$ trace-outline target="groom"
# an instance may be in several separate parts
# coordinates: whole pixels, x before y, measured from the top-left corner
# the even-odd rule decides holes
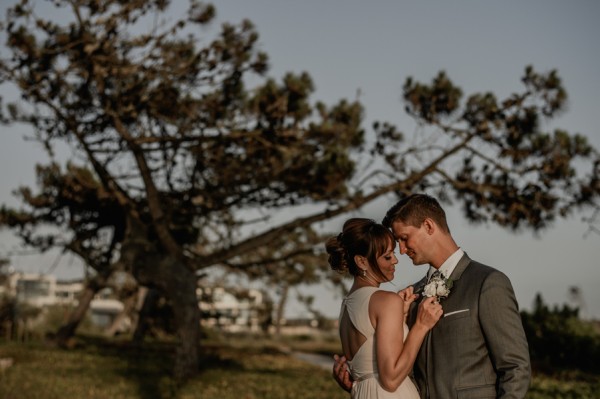
[[[457,245],[451,235],[447,225],[445,213],[436,199],[424,194],[414,194],[403,199],[389,209],[382,223],[392,231],[399,244],[401,254],[409,256],[415,265],[430,264],[428,274],[413,286],[415,292],[420,294],[432,273],[438,270],[453,281],[448,297],[442,300],[444,315],[425,338],[414,365],[414,376],[420,391],[421,398],[434,399],[459,398],[523,398],[528,390],[531,374],[528,348],[514,292],[509,279],[500,271],[472,260]],[[351,382],[344,366],[346,359],[337,357],[334,366],[334,376],[339,385],[348,391],[351,387]],[[409,327],[414,320],[418,300],[411,305],[408,321]]]

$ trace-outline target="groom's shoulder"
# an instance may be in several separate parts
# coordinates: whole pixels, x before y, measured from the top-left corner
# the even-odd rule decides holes
[[[491,266],[482,263],[475,260],[470,259],[469,265],[466,269],[466,272],[472,273],[485,276],[492,274],[498,273],[503,274],[502,272],[495,268]]]
[[[465,271],[466,274],[471,275],[471,277],[478,279],[485,280],[489,282],[502,282],[510,284],[510,280],[506,274],[498,269],[488,265],[472,260],[471,260],[468,266]]]

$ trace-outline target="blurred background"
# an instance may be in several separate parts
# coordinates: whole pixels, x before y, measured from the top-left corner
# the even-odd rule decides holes
[[[524,85],[527,65],[541,77],[555,71],[567,96],[556,113],[538,112],[537,131],[581,134],[596,151],[600,148],[597,119],[600,104],[599,2],[523,1],[306,1],[218,0],[211,12],[196,14],[195,40],[187,43],[221,57],[209,74],[215,73],[215,92],[231,90],[231,104],[214,106],[219,128],[228,132],[240,132],[255,122],[255,130],[284,136],[289,128],[310,132],[284,149],[306,144],[306,156],[270,166],[298,197],[255,198],[253,193],[226,191],[240,183],[236,174],[246,162],[260,184],[271,187],[259,172],[269,168],[269,156],[248,150],[248,159],[229,160],[214,148],[206,163],[215,171],[223,171],[222,180],[216,179],[213,202],[234,203],[232,212],[209,203],[210,194],[173,206],[182,209],[191,204],[215,215],[204,219],[200,211],[200,231],[210,238],[193,244],[181,239],[188,255],[201,265],[194,273],[180,275],[199,279],[196,287],[203,334],[208,349],[200,360],[216,370],[231,370],[229,360],[237,355],[222,351],[223,342],[236,334],[277,336],[276,352],[309,352],[329,356],[339,350],[335,325],[341,300],[352,279],[341,279],[329,270],[321,249],[325,238],[340,232],[344,220],[354,215],[380,220],[397,196],[411,189],[446,195],[444,205],[455,240],[472,258],[501,270],[511,279],[535,356],[537,371],[556,376],[553,369],[558,364],[571,367],[558,379],[583,381],[585,387],[568,388],[579,393],[564,397],[588,397],[598,384],[598,369],[587,359],[582,365],[573,358],[600,353],[597,332],[600,316],[600,214],[598,214],[598,191],[591,195],[596,206],[574,207],[562,218],[554,208],[556,218],[534,228],[524,222],[512,228],[493,221],[494,213],[474,224],[465,211],[468,193],[424,179],[413,186],[402,186],[354,210],[318,219],[306,231],[290,233],[281,229],[267,244],[249,240],[295,219],[315,215],[357,198],[361,180],[378,167],[387,167],[369,151],[361,151],[347,143],[363,138],[365,147],[402,135],[404,148],[431,145],[430,152],[418,154],[405,150],[406,158],[416,162],[383,178],[375,177],[365,188],[410,176],[410,171],[427,164],[427,157],[455,146],[458,134],[452,139],[438,140],[441,134],[429,131],[451,122],[468,131],[467,121],[440,111],[440,118],[428,118],[411,98],[425,95],[428,88],[462,90],[462,105],[471,94],[491,92],[499,102],[533,87]],[[25,218],[12,212],[23,208],[23,201],[14,192],[22,185],[33,188],[45,180],[36,174],[36,164],[48,164],[48,149],[29,123],[3,123],[0,149],[0,203],[4,212],[0,231],[0,258],[7,287],[1,293],[36,300],[30,308],[20,308],[25,319],[35,319],[41,312],[37,309],[52,304],[44,329],[20,326],[19,341],[47,339],[70,328],[62,347],[112,348],[127,336],[137,342],[171,342],[183,332],[173,323],[176,300],[153,290],[175,273],[147,276],[142,265],[161,253],[153,252],[157,241],[150,240],[147,254],[109,274],[109,268],[86,266],[81,255],[57,244],[65,235],[59,235],[41,254],[39,250],[46,243],[24,246],[15,229]],[[322,166],[312,159],[315,136],[343,131],[337,138],[345,147],[343,157],[347,161],[327,170],[332,178],[308,193],[302,189],[311,180],[299,180],[306,166],[306,177]],[[132,33],[171,24],[187,12],[188,2],[175,0],[165,12],[153,12],[132,23]],[[75,139],[52,140],[53,160],[65,170],[67,161],[90,166]],[[381,287],[396,291],[417,280],[427,272],[424,266],[416,267],[405,257],[399,257],[395,280]],[[32,6],[37,15],[61,25],[75,18],[69,7],[56,8],[48,0],[23,2]],[[169,382],[141,390],[140,397],[187,397]],[[559,397],[567,388],[538,379],[530,397]],[[295,94],[297,109],[289,105],[284,118],[298,122],[283,126],[271,120],[283,92],[291,105]],[[13,77],[1,84],[2,106],[23,99]],[[166,125],[179,123],[164,116],[174,110],[168,108],[168,93],[159,89],[151,93],[163,97],[147,109],[168,109],[154,116]],[[254,30],[231,32],[218,47],[210,47],[225,23],[241,26],[251,20]],[[212,384],[222,376],[204,375],[198,383],[204,395],[236,389]],[[598,159],[597,152],[582,160],[573,155],[571,166],[584,175]],[[8,29],[6,22],[0,33],[0,58],[11,65]],[[87,315],[74,322],[72,308],[81,301],[80,293],[90,291]],[[338,170],[351,163],[357,168],[344,193],[332,186],[348,177]],[[259,393],[262,379],[247,382],[254,387],[248,397],[297,397],[282,393]],[[345,395],[331,384],[326,360],[321,382],[330,388],[330,395]],[[96,10],[114,2],[80,2],[84,10]],[[443,164],[448,170],[459,170],[469,155]],[[19,359],[21,347],[9,347],[0,358]],[[555,161],[535,152],[535,163],[541,169]],[[491,140],[473,146],[471,157],[492,147]],[[331,142],[315,144],[314,160],[325,158],[323,148]],[[243,90],[226,86],[244,73]],[[159,166],[152,170],[165,183],[169,171]],[[3,0],[0,10],[3,20],[9,7],[18,2]],[[131,360],[140,353],[129,353],[128,364],[141,374],[139,364]],[[248,69],[227,75],[236,61]],[[268,70],[254,52],[263,52],[268,55]],[[117,170],[124,177],[128,173],[126,156]],[[560,353],[548,355],[543,348],[564,346]],[[286,263],[284,255],[303,251],[296,260]],[[583,377],[571,375],[572,368],[591,372]],[[144,370],[157,378],[166,370]],[[310,118],[302,116],[303,106],[313,111]],[[557,88],[551,79],[540,90]],[[6,381],[19,391],[15,377]],[[109,343],[95,340],[97,336],[110,337]],[[565,344],[565,336],[582,338]],[[45,355],[37,352],[30,355],[40,361]],[[143,212],[152,207],[135,202]],[[144,307],[156,295],[152,309]],[[394,127],[387,136],[384,123]],[[230,158],[239,148],[224,152]],[[248,47],[234,45],[248,39]],[[532,210],[536,201],[523,203]],[[202,93],[208,99],[213,86]],[[190,80],[190,93],[198,82]],[[80,252],[91,253],[95,244]],[[289,342],[281,334],[297,338]],[[360,113],[359,126],[352,125]],[[497,155],[486,158],[491,165]]]
[[[315,1],[291,2],[221,0],[217,5],[215,25],[225,22],[237,23],[247,18],[254,23],[260,35],[258,46],[270,56],[270,76],[278,78],[289,72],[307,71],[313,78],[316,98],[331,104],[342,98],[357,99],[364,104],[366,128],[375,120],[394,122],[405,134],[419,128],[403,110],[402,85],[407,77],[429,82],[441,69],[467,94],[490,91],[503,98],[520,89],[524,66],[532,65],[541,72],[557,69],[569,96],[565,111],[553,120],[542,121],[542,129],[548,131],[558,128],[585,135],[596,148],[600,147],[600,135],[596,123],[600,93],[600,81],[593,78],[600,67],[600,54],[595,40],[599,29],[595,21],[600,15],[600,7],[595,1],[583,1],[573,5],[558,1],[506,2],[405,2]],[[521,307],[530,310],[537,292],[550,304],[572,303],[571,288],[576,287],[581,294],[574,304],[581,307],[582,317],[598,318],[600,310],[600,272],[598,266],[598,234],[589,234],[589,226],[584,219],[592,216],[591,212],[574,214],[565,220],[558,220],[547,229],[538,233],[509,231],[493,224],[473,225],[467,222],[457,206],[448,208],[449,223],[460,246],[474,258],[500,269],[511,278]],[[47,159],[39,145],[23,139],[30,131],[21,126],[4,127],[0,161],[2,204],[19,205],[10,192],[22,185],[31,185],[35,182],[34,165]],[[9,232],[4,231],[1,250],[9,255],[14,269],[30,272],[53,274],[62,279],[81,278],[85,271],[77,258],[67,254],[38,256],[29,252],[24,256]],[[328,316],[336,317],[340,298],[334,291],[316,285],[300,289],[318,300],[320,309]],[[424,268],[415,268],[407,259],[401,258],[394,283],[386,289],[399,289],[420,278],[425,272]],[[393,200],[378,202],[357,213],[379,221]],[[285,311],[289,317],[306,316],[306,310],[302,303],[292,300]],[[322,230],[334,233],[341,229],[343,218],[322,225]],[[38,1],[35,7],[60,19],[60,14]],[[174,4],[173,15],[185,11],[186,3]],[[58,155],[63,159],[70,158],[69,149]]]

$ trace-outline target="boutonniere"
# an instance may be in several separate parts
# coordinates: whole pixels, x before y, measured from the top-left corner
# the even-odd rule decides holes
[[[453,280],[446,278],[442,273],[434,273],[428,283],[424,286],[423,291],[423,295],[426,297],[437,297],[438,301],[448,296],[453,285]]]

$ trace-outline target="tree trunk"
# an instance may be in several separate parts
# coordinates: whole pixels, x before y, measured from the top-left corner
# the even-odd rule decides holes
[[[179,381],[184,381],[199,372],[200,328],[200,315],[196,293],[197,283],[197,278],[194,272],[190,269],[180,260],[174,257],[168,256],[160,259],[158,254],[156,257],[146,258],[142,262],[144,267],[137,268],[136,278],[143,286],[159,288],[169,301],[172,307],[174,321],[177,340],[174,369],[174,378]],[[140,324],[143,317],[140,313]]]
[[[289,290],[289,286],[286,282],[282,288],[280,297],[278,303],[275,323],[276,329],[275,334],[278,339],[281,334],[281,326],[284,315],[284,311],[285,307],[288,297]]]
[[[197,279],[194,273],[178,260],[173,265],[171,279],[168,283],[169,296],[172,302],[178,342],[176,353],[174,369],[175,380],[182,381],[194,375],[199,371],[200,330],[200,315],[196,293],[197,283]]]
[[[133,320],[134,318],[133,314],[137,312],[136,307],[139,295],[140,290],[138,289],[122,301],[124,306],[123,309],[112,322],[110,326],[105,330],[104,334],[109,337],[113,337],[121,332],[122,325],[126,322],[128,317],[130,321],[127,330],[130,332],[134,324]]]
[[[78,297],[78,301],[77,305],[70,314],[66,323],[61,326],[57,332],[55,338],[58,345],[62,347],[67,347],[77,328],[85,316],[96,293],[106,286],[106,275],[99,274],[87,281],[83,290]]]
[[[143,295],[142,304],[139,309],[137,319],[135,330],[133,336],[133,341],[140,344],[143,340],[149,327],[148,319],[156,308],[156,305],[160,296],[158,291],[154,289],[145,288],[141,294]]]
[[[68,343],[75,333],[76,330],[80,323],[83,319],[96,293],[99,291],[100,287],[98,284],[87,284],[79,296],[77,305],[70,313],[67,321],[59,329],[56,334],[56,341],[59,346],[64,347],[69,347]]]

